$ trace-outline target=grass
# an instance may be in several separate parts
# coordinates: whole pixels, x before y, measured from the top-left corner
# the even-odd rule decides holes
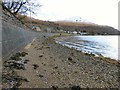
[[[64,26],[99,26],[96,24],[94,24],[90,23],[92,24],[88,23],[78,22],[69,22],[61,21],[57,21],[54,23]]]

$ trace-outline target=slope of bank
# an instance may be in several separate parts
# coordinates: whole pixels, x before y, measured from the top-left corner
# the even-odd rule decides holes
[[[10,55],[18,50],[19,50],[32,41],[33,38],[37,36],[37,33],[36,32],[31,30],[27,27],[26,27],[22,21],[21,21],[6,8],[4,8],[4,11],[2,8],[1,13],[2,11],[1,15],[2,17],[0,19],[2,23],[2,29],[1,27],[2,31],[1,29],[2,33],[1,31],[2,40],[0,42],[0,46],[1,46],[0,50],[2,53],[2,55],[0,57],[4,59],[5,58],[9,57]],[[1,4],[0,7],[2,7]]]

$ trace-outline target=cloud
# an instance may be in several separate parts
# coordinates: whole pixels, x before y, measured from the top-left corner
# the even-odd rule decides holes
[[[92,22],[95,23],[103,25],[109,25],[115,27],[116,29],[118,25],[117,21],[118,23],[118,1],[120,0],[38,0],[38,2],[39,2],[44,6],[42,6],[40,11],[38,11],[38,16],[41,20],[40,16],[41,17],[45,20],[58,20],[67,18],[75,16],[79,16],[83,18],[87,19]]]

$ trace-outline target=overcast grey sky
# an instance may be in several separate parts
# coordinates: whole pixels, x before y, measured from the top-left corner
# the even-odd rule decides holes
[[[42,5],[44,5],[36,10],[37,12],[37,16],[34,16],[35,18],[43,20],[61,20],[72,17],[76,16],[83,17],[81,18],[86,19],[91,22],[102,25],[107,25],[111,26],[115,28],[118,28],[118,1],[120,0],[35,0],[38,2]]]

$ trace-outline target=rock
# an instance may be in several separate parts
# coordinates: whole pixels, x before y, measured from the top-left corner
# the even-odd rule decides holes
[[[24,65],[15,61],[10,61],[6,63],[5,66],[6,67],[8,67],[12,69],[21,69],[25,70],[25,69]]]
[[[70,61],[74,59],[70,58],[72,57],[68,57],[68,61],[69,59]]]
[[[74,53],[71,53],[72,56],[74,56]]]
[[[44,46],[44,48],[50,48],[50,46]]]
[[[23,82],[29,82],[27,79],[21,76],[16,75],[16,74],[11,73],[9,74],[3,74],[2,79],[2,81],[6,83],[10,83],[11,84],[12,82],[11,88],[18,88],[22,83]],[[17,89],[12,89],[15,90]]]
[[[58,66],[55,66],[54,69],[58,69]]]
[[[42,50],[42,48],[40,47],[38,48],[36,49],[38,50]]]
[[[78,71],[73,72],[76,73],[78,73]]]
[[[14,60],[18,61],[23,60],[18,56],[14,55],[10,57],[9,60]]]
[[[79,90],[82,89],[78,86],[73,86],[72,85],[71,90]]]
[[[29,60],[24,60],[24,64],[27,64]]]
[[[19,52],[15,54],[16,55],[11,56],[9,60],[18,60],[16,61],[23,60],[19,57],[24,57],[24,56],[29,54],[25,52],[23,52],[19,53],[21,52]]]
[[[43,55],[39,55],[39,57],[43,57]]]
[[[58,86],[52,86],[52,88],[53,90],[57,90],[58,88]]]
[[[12,56],[13,57],[20,57],[21,53],[19,52],[17,53]]]
[[[21,52],[21,55],[19,55],[23,57],[27,55],[29,54],[25,52]]]
[[[37,64],[33,64],[33,68],[36,69],[39,67]]]
[[[77,63],[73,60],[74,59],[70,57],[67,59],[71,62],[68,64],[72,65],[71,64]]]
[[[83,53],[86,55],[91,55],[88,53]]]
[[[39,75],[37,76],[41,78],[45,76],[39,74]]]
[[[31,60],[26,60],[28,59],[24,60],[27,61],[27,62]]]
[[[54,57],[49,57],[52,59]]]

